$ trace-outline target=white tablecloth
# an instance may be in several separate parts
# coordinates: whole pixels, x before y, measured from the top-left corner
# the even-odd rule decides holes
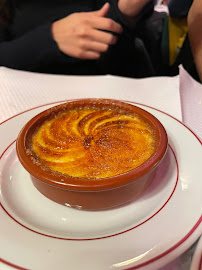
[[[50,75],[38,74],[13,70],[5,68],[0,68],[0,122],[16,114],[33,107],[53,102],[81,98],[95,98],[99,97],[104,98],[112,98],[137,102],[157,108],[173,115],[175,117],[181,120],[180,96],[178,91],[175,90],[179,88],[179,77],[169,78],[165,77],[159,78],[150,78],[142,80],[137,80],[112,76],[72,76]]]

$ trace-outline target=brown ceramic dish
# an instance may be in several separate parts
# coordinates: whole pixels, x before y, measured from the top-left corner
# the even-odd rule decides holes
[[[65,103],[47,110],[37,115],[26,124],[21,131],[17,139],[16,149],[18,157],[21,163],[31,176],[32,181],[35,187],[44,195],[55,202],[71,207],[79,209],[96,210],[110,208],[119,206],[133,200],[138,196],[151,184],[157,167],[160,163],[165,155],[167,148],[167,135],[165,130],[161,123],[152,115],[144,110],[129,104],[115,100],[105,99],[82,99]]]

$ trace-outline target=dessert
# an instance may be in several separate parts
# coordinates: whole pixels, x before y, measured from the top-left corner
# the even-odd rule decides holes
[[[167,149],[167,135],[165,130],[161,123],[152,115],[146,111],[133,105],[115,100],[105,99],[82,99],[55,106],[33,117],[22,129],[16,141],[16,148],[18,157],[21,163],[30,175],[32,181],[37,190],[51,200],[66,206],[79,209],[94,210],[106,209],[119,206],[133,200],[143,193],[152,182],[154,176],[158,166],[163,159]]]
[[[151,126],[143,120],[137,115],[131,115],[124,112],[120,112],[116,107],[106,108],[107,109],[89,107],[76,108],[62,112],[45,121],[32,136],[31,147],[31,153],[33,157],[33,161],[47,169],[74,177],[93,178],[103,178],[118,175],[124,173],[137,167],[146,161],[154,152],[156,145],[155,133]]]

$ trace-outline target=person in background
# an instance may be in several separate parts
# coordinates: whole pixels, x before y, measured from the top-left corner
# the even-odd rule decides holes
[[[194,0],[188,15],[188,34],[192,51],[193,56],[200,80],[202,83],[202,1],[200,0]]]
[[[38,72],[58,74],[75,74],[80,75],[109,74],[132,77],[144,77],[157,75],[149,60],[147,54],[136,40],[136,28],[138,24],[150,17],[154,7],[154,0],[74,0],[46,0],[42,1],[38,0],[0,0],[0,66],[17,69]]]

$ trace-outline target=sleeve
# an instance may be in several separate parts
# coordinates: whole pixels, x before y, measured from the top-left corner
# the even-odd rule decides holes
[[[148,61],[148,55],[142,45],[141,40],[139,43],[136,39],[136,31],[139,23],[143,20],[147,19],[148,15],[148,11],[153,13],[153,5],[154,1],[152,0],[141,11],[137,16],[137,23],[131,24],[120,11],[118,7],[118,0],[107,0],[110,4],[110,9],[107,15],[110,18],[122,25],[123,31],[119,36],[118,40],[116,44],[109,47],[109,50],[101,55],[99,62],[100,69],[106,71],[107,66],[107,73],[114,75],[124,76],[129,77],[143,77],[155,75],[152,67],[150,61]],[[102,0],[98,0],[100,4],[99,9],[106,1]]]
[[[3,25],[0,24],[0,43],[6,40],[7,38],[7,28]]]
[[[31,31],[26,33],[22,36],[13,40],[9,40],[8,31],[2,26],[0,26],[0,66],[5,66],[11,68],[25,70],[30,71],[34,71],[38,69],[41,64],[45,61],[50,62],[60,54],[60,52],[55,41],[53,39],[51,33],[51,23],[47,23],[36,28]]]
[[[134,29],[135,27],[135,25],[130,23],[121,12],[118,7],[118,0],[107,0],[109,1],[103,0],[98,0],[99,4],[99,8],[107,2],[109,2],[111,7],[107,16],[115,21],[119,23],[125,28],[130,29]],[[140,12],[140,13],[135,16],[136,21],[138,22],[152,13],[154,9],[154,6],[155,0],[150,0],[144,7]]]

